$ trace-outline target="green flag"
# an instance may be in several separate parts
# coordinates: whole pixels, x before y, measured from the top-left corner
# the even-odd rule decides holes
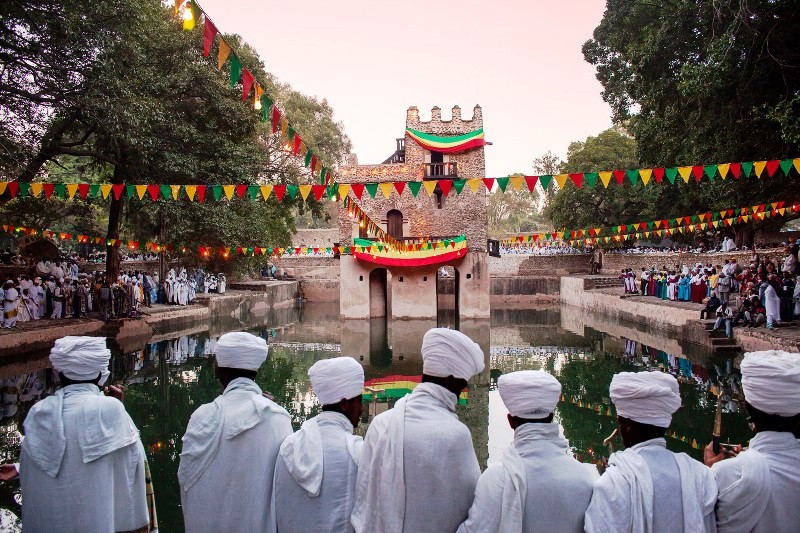
[[[287,193],[291,199],[297,198],[296,197],[299,191],[299,187],[296,185],[287,185]]]
[[[792,168],[793,164],[793,160],[791,159],[783,159],[785,160],[781,160],[780,165],[781,170],[783,171],[784,175],[788,177],[791,168]]]
[[[546,174],[544,175],[540,175],[539,177],[539,181],[542,186],[543,190],[547,190],[553,178],[552,175]]]
[[[213,185],[212,188],[213,197],[214,197],[216,201],[220,201],[223,190],[223,187],[220,185]]]
[[[250,185],[247,187],[247,191],[251,199],[251,200],[255,200],[258,198],[260,191],[260,187],[256,185]]]
[[[678,167],[670,167],[665,169],[665,174],[668,180],[669,180],[671,184],[674,184],[678,173],[677,168]]]
[[[717,172],[717,165],[708,165],[704,167],[705,174],[710,180],[714,179]]]
[[[365,188],[373,199],[374,199],[378,189],[378,184],[376,183],[370,183],[365,185]]]
[[[631,169],[626,171],[626,175],[628,179],[633,186],[636,186],[639,178],[639,174],[638,169]]]
[[[310,167],[313,155],[312,150],[307,148],[305,156],[305,162],[304,160],[305,167]]]
[[[509,177],[502,177],[500,178],[496,178],[496,182],[503,193],[506,189],[508,185],[509,179]]]
[[[98,184],[91,184],[89,190],[89,195],[94,198],[96,198],[100,197],[100,185]]]
[[[273,103],[265,93],[261,98],[261,121],[266,123],[270,119],[269,115],[271,107],[272,107]]]
[[[456,179],[458,180],[453,180],[453,187],[456,191],[457,195],[460,195],[463,189],[466,182],[466,180],[462,179]]]
[[[133,199],[136,193],[135,186],[133,185],[127,185],[126,188],[127,195],[128,199]]]
[[[162,184],[160,187],[160,191],[163,198],[168,200],[171,199],[172,191],[170,186]]]
[[[407,183],[407,187],[411,192],[413,197],[416,198],[422,186],[422,182],[413,181]]]
[[[239,82],[242,72],[242,67],[241,63],[239,59],[236,55],[232,53],[230,65],[231,65],[230,74],[230,87],[233,88]]]
[[[590,187],[594,187],[597,179],[598,179],[598,173],[594,172],[590,172],[592,173],[584,173],[584,183],[585,183]]]
[[[65,184],[61,183],[57,183],[54,188],[54,193],[56,197],[60,198],[64,198],[66,194],[66,189]]]
[[[741,163],[742,175],[744,177],[749,177],[752,171],[753,167],[753,163],[751,162],[743,162]]]

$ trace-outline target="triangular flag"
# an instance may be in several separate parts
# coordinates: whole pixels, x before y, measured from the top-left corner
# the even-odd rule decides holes
[[[424,187],[429,196],[432,196],[437,184],[437,181],[433,180],[428,180],[430,181],[424,181],[423,184]]]
[[[609,185],[610,181],[612,177],[612,172],[608,171],[604,171],[606,172],[599,172],[599,176],[604,187],[607,188]]]
[[[793,165],[796,171],[796,172],[800,173],[800,158],[794,158],[793,161]]]
[[[229,45],[220,37],[219,41],[218,60],[218,71],[224,65],[231,53],[231,49]]]
[[[210,53],[210,49],[214,39],[218,32],[217,28],[215,26],[208,17],[205,17],[204,28],[204,57],[208,57]],[[178,3],[176,0],[176,6]]]
[[[342,199],[346,198],[348,196],[350,189],[350,185],[348,184],[339,184],[337,190],[339,198]]]
[[[409,190],[410,190],[413,197],[416,198],[422,186],[422,182],[416,181],[412,181],[407,184]]]
[[[646,185],[648,184],[651,178],[652,174],[652,169],[639,169],[639,174],[641,178],[643,184]]]
[[[478,188],[482,182],[482,180],[480,179],[474,178],[476,179],[471,179],[467,180],[467,184],[474,194],[477,192]]]
[[[495,179],[493,178],[483,178],[482,180],[486,188],[487,192],[491,192],[494,186]]]
[[[691,175],[692,169],[692,167],[691,166],[685,166],[681,167],[678,167],[678,171],[682,179],[683,179],[687,184]]]
[[[620,186],[623,182],[626,172],[626,171],[621,170],[617,170],[612,172],[614,178],[617,182]]]
[[[638,182],[639,178],[639,171],[636,169],[630,169],[626,171],[626,176],[631,184],[632,186],[636,186]]]
[[[312,187],[312,191],[316,200],[319,201],[325,193],[327,189],[325,185],[313,185]]]
[[[508,185],[509,179],[508,177],[499,177],[501,178],[496,178],[496,183],[497,181],[498,186],[502,192],[506,192],[505,191]]]
[[[784,175],[788,177],[790,171],[792,167],[792,160],[790,159],[784,159],[780,161],[780,167]]]
[[[552,175],[546,174],[544,175],[540,175],[539,178],[540,186],[541,184],[542,189],[546,191],[552,181],[553,177]]]
[[[248,99],[251,89],[255,79],[252,75],[247,68],[243,68],[241,77],[242,85],[242,96],[241,98],[243,102]]]
[[[453,180],[453,187],[455,190],[457,195],[460,195],[466,183],[466,180],[460,179],[455,179],[457,180]],[[514,179],[513,177],[512,180]],[[521,177],[520,180],[521,182]]]
[[[171,195],[172,199],[176,201],[179,199],[179,198],[181,187],[180,185],[171,185],[170,187]]]
[[[662,167],[658,167],[653,169],[653,173],[656,181],[659,185],[662,181],[665,174],[665,169]]]
[[[100,189],[100,184],[91,184],[89,188],[89,196],[93,198],[97,198],[99,197]]]
[[[352,184],[351,188],[356,198],[360,200],[362,196],[364,189],[364,184]]]
[[[276,197],[279,201],[282,201],[286,193],[286,185],[275,185],[273,188],[274,193]]]
[[[186,185],[184,188],[186,195],[190,202],[193,202],[194,200],[195,193],[197,189],[197,186],[191,185]]]
[[[140,201],[141,200],[142,200],[147,191],[148,186],[146,185],[136,185],[135,188],[136,193]]]
[[[670,167],[665,169],[665,174],[668,180],[671,184],[674,184],[678,173],[678,169],[675,167]]]
[[[780,166],[781,166],[781,161],[777,160],[769,160],[766,164],[767,173],[769,177],[772,177]]]
[[[239,81],[241,77],[242,73],[242,67],[241,63],[239,59],[235,54],[231,54],[230,69],[230,87],[233,88]]]
[[[520,190],[521,187],[524,179],[522,176],[513,176],[509,178],[509,182],[515,191],[516,190]],[[460,190],[459,193],[460,195]]]
[[[704,174],[712,181],[715,177],[717,172],[718,166],[719,165],[706,165],[704,168]]]
[[[226,198],[230,201],[235,191],[236,187],[235,185],[223,185],[222,187],[224,191]],[[219,200],[219,198],[216,199]]]
[[[154,184],[149,184],[151,185],[147,185],[147,192],[154,201],[157,200],[160,194],[160,188],[159,186]]]
[[[559,189],[563,189],[567,179],[569,178],[568,174],[558,174],[553,176],[559,188]]]
[[[310,185],[299,185],[299,191],[301,196],[304,201],[307,199],[312,190],[312,186]]]
[[[527,186],[530,192],[533,192],[537,182],[538,182],[538,176],[525,176],[524,179]]]
[[[47,184],[43,184],[43,188],[44,194],[47,199],[50,199],[55,189],[55,184],[49,183],[50,184],[45,183]],[[0,183],[0,195],[4,192],[6,187],[5,183]]]
[[[43,188],[43,184],[41,183],[32,183],[31,186],[31,192],[34,197],[38,196],[41,192]]]
[[[699,182],[701,179],[703,175],[705,168],[701,165],[696,165],[692,167],[692,173],[694,176],[696,181]]]
[[[758,161],[754,162],[754,167],[757,178],[761,179],[763,171],[766,166],[767,162],[765,161]]]
[[[382,191],[384,195],[387,199],[390,198],[393,187],[393,183],[391,182],[383,182],[379,184],[380,191],[381,190]]]
[[[727,163],[723,164],[721,164],[717,165],[717,169],[721,178],[724,180],[726,179],[727,175],[731,165]]]
[[[77,192],[78,188],[78,184],[67,184],[66,186],[68,197],[70,200],[74,197]],[[16,191],[12,192],[12,197],[16,195]],[[16,187],[18,184],[14,182],[12,182]]]
[[[447,197],[452,187],[452,180],[439,180],[439,186],[444,196]],[[499,182],[500,178],[499,180],[498,178],[498,184]],[[507,181],[506,184],[507,186]]]
[[[112,187],[113,195],[115,200],[120,200],[122,194],[126,187],[124,184],[113,184]],[[130,193],[128,197],[131,197]]]
[[[365,188],[370,196],[371,198],[375,198],[375,196],[377,193],[378,188],[378,184],[376,183],[368,183],[370,184],[365,184]]]
[[[743,177],[748,178],[750,175],[752,171],[753,167],[753,163],[751,162],[742,162],[741,164],[740,162],[742,174]],[[733,169],[733,164],[732,167]]]
[[[197,186],[196,187],[196,193],[198,202],[203,203],[204,201],[207,190],[207,187],[204,185],[199,185]]]
[[[264,201],[268,200],[271,193],[272,193],[273,187],[272,185],[263,185],[259,187],[259,191]]]

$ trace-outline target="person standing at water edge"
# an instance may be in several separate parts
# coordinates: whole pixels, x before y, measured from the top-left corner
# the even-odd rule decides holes
[[[797,531],[800,526],[800,444],[797,439],[800,434],[800,354],[777,351],[746,353],[741,364],[742,384],[749,419],[756,434],[750,441],[749,449],[740,453],[741,449],[734,450],[735,458],[724,460],[724,453],[715,456],[710,444],[706,449],[705,459],[716,479],[719,491],[716,511],[718,531],[725,532],[751,531],[776,533]]]
[[[540,530],[550,532],[583,532],[585,512],[591,498],[593,485],[599,475],[593,465],[580,463],[572,457],[568,442],[559,433],[559,424],[553,421],[554,411],[561,395],[561,385],[555,377],[543,371],[517,371],[498,378],[498,392],[508,410],[508,422],[514,430],[514,440],[505,453],[502,462],[490,465],[478,482],[468,520],[461,525],[458,533],[499,531],[506,533]]]
[[[273,494],[277,530],[282,532],[351,531],[350,518],[353,508],[356,478],[364,440],[352,433],[363,411],[362,396],[364,381],[364,369],[358,362],[348,356],[317,361],[308,371],[312,388],[322,406],[322,413],[304,422],[300,430],[286,438],[281,446],[275,469]]]
[[[652,372],[622,372],[613,377],[610,387],[610,397],[616,408],[620,434],[627,450],[610,455],[608,469],[594,485],[594,491],[585,518],[586,533],[625,531],[650,533],[664,531],[676,532],[715,531],[714,507],[717,496],[717,488],[711,470],[684,453],[676,454],[666,449],[665,433],[671,422],[672,414],[682,405],[677,380],[671,375],[656,371]]]
[[[375,417],[367,432],[356,485],[356,497],[352,520],[355,531],[407,532],[430,531],[455,531],[467,517],[480,471],[469,429],[459,421],[455,412],[459,393],[467,386],[469,379],[484,369],[484,355],[480,347],[465,335],[457,331],[435,327],[425,334],[422,345],[423,371],[422,381],[410,395],[398,401],[394,408]]]
[[[85,532],[146,531],[149,523],[145,479],[145,453],[136,427],[121,402],[122,390],[115,387],[107,387],[115,397],[106,397],[100,389],[109,375],[108,366],[110,354],[103,337],[67,337],[57,340],[50,354],[50,361],[64,387],[33,406],[24,423],[25,434],[20,461],[20,481],[24,502],[22,508],[22,525],[25,532],[66,531]]]
[[[262,391],[254,380],[268,353],[266,341],[249,333],[233,332],[221,336],[216,344],[216,375],[225,391],[211,403],[201,406],[192,414],[184,437],[178,472],[185,527],[188,532],[255,532],[274,531],[274,522],[271,515],[272,482],[275,464],[280,444],[292,431],[290,416],[284,409],[262,395]]]

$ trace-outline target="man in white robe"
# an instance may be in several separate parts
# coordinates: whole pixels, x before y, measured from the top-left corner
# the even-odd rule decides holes
[[[710,444],[706,449],[705,459],[715,476],[719,491],[716,511],[718,532],[752,531],[758,533],[796,532],[800,526],[800,443],[797,439],[800,434],[800,354],[777,351],[762,352],[746,353],[741,364],[742,384],[748,413],[756,435],[750,441],[748,450],[742,452],[740,447],[733,451],[734,458],[723,461],[725,452],[715,455]]]
[[[609,460],[609,467],[595,484],[592,498],[585,517],[585,529],[586,533],[599,532],[629,531],[646,533],[666,531],[677,532],[715,531],[714,507],[717,496],[716,484],[710,470],[684,453],[676,454],[666,449],[665,433],[671,422],[672,414],[682,405],[676,378],[666,373],[654,372],[622,372],[613,377],[610,387],[610,397],[616,408],[620,434],[627,450],[612,454]]]
[[[59,375],[63,388],[33,406],[24,423],[25,432],[19,466],[22,497],[22,527],[27,532],[67,531],[84,532],[147,531],[149,520],[145,480],[145,453],[136,427],[122,404],[122,389],[108,386],[105,391],[115,397],[106,397],[100,388],[107,380],[110,354],[103,337],[68,337],[57,340],[50,354],[50,361]]]
[[[512,533],[527,531],[568,532],[583,532],[585,512],[591,498],[593,485],[599,476],[595,465],[579,463],[571,454],[569,444],[559,431],[559,424],[553,421],[553,413],[561,395],[561,385],[555,377],[543,371],[520,371],[501,376],[498,381],[499,394],[508,410],[508,422],[514,430],[514,440],[506,451],[502,461],[489,466],[478,482],[468,520],[460,526],[459,533],[495,532]]]
[[[5,328],[15,328],[18,317],[18,307],[19,303],[18,299],[19,293],[14,287],[14,283],[12,280],[8,280],[3,287],[3,317],[2,326]]]
[[[292,431],[290,416],[283,408],[262,395],[262,391],[254,380],[268,353],[268,346],[263,339],[242,331],[224,334],[216,344],[216,374],[225,391],[211,403],[199,407],[191,417],[184,437],[178,472],[185,529],[189,532],[274,532],[274,521],[271,515],[272,481],[280,444]]]
[[[480,347],[465,335],[457,331],[435,327],[425,334],[422,345],[423,371],[422,381],[410,395],[398,401],[394,408],[375,417],[367,432],[357,480],[355,504],[351,522],[356,532],[379,531],[388,533],[429,531],[452,532],[467,518],[480,472],[469,429],[457,419],[456,406],[459,393],[466,387],[470,378],[483,370],[485,357]]]
[[[40,319],[44,316],[45,306],[45,292],[42,286],[42,281],[40,277],[36,277],[29,291],[30,296],[35,306],[35,315],[32,317],[34,321]]]
[[[283,532],[341,532],[352,531],[350,520],[353,508],[356,478],[364,439],[353,434],[362,413],[362,394],[364,382],[364,369],[358,362],[348,356],[317,361],[308,371],[312,388],[322,406],[322,413],[304,422],[300,430],[286,438],[281,446],[275,469],[273,496],[277,530]]]

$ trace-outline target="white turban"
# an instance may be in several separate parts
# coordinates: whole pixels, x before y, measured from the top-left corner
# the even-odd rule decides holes
[[[557,379],[547,372],[541,371],[518,371],[501,376],[498,380],[498,387],[499,393],[509,413],[513,416],[526,419],[533,419],[544,418],[553,413],[561,395],[561,385]]]
[[[80,381],[94,380],[100,374],[100,385],[104,384],[110,374],[108,367],[111,353],[106,344],[106,339],[102,337],[72,336],[67,336],[56,340],[49,356],[50,362],[55,370],[71,380]]]
[[[746,353],[741,364],[742,385],[746,401],[754,407],[768,414],[789,417],[800,413],[800,354],[781,351],[772,350],[768,351]]]
[[[443,377],[453,376],[460,379],[469,380],[472,376],[481,372],[484,368],[484,355],[479,345],[472,341],[469,337],[458,331],[445,328],[433,328],[424,335],[421,351],[423,362],[423,373],[430,376]]]
[[[615,406],[618,415],[640,423],[666,428],[670,425],[672,415],[681,405],[681,399],[677,379],[671,375],[656,371],[650,372],[624,372],[614,375],[610,387],[610,397]]]
[[[319,400],[321,405],[335,404],[344,399],[350,399],[361,395],[364,387],[364,370],[360,363],[349,357],[338,357],[317,361],[308,371],[312,388]]]
[[[248,370],[257,371],[267,358],[268,350],[267,342],[261,338],[246,332],[232,332],[221,335],[216,344],[216,361],[218,367],[234,368]]]

